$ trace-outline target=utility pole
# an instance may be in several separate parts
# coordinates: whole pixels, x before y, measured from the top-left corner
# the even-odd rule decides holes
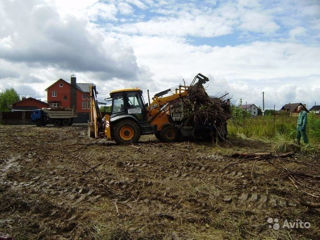
[[[264,96],[264,90],[262,93],[262,109],[263,107],[262,112],[263,117],[264,115],[265,109]]]
[[[149,89],[147,89],[148,103],[150,106],[150,98]]]
[[[274,104],[274,108],[273,111],[274,109],[273,114],[274,130],[274,137],[276,134],[276,118],[275,105]]]

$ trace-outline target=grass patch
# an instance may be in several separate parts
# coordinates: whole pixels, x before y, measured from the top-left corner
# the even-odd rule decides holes
[[[247,138],[260,140],[267,141],[273,143],[273,150],[282,152],[285,151],[297,150],[299,147],[295,146],[294,142],[296,138],[296,125],[297,117],[295,117],[284,115],[262,116],[254,117],[249,116],[246,114],[242,114],[236,113],[228,122],[228,132],[231,137],[235,137],[244,139]],[[316,114],[308,113],[307,133],[310,144],[314,147],[320,145],[320,116],[314,115]]]

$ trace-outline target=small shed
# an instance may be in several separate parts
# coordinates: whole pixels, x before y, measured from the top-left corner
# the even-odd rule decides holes
[[[21,111],[32,111],[36,109],[46,108],[49,107],[49,104],[46,103],[31,97],[27,98],[24,98],[20,101],[17,102],[12,105],[12,109],[11,110],[12,112]]]

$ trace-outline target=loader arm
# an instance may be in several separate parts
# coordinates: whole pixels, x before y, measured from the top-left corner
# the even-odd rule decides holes
[[[90,86],[90,119],[88,128],[90,138],[91,137],[98,138],[99,136],[99,128],[102,122],[102,116],[98,106],[97,95],[96,86]]]
[[[164,125],[169,124],[169,120],[168,116],[169,106],[176,101],[185,97],[189,95],[188,88],[189,90],[189,86],[180,86],[174,90],[176,91],[171,95],[163,97],[163,95],[164,95],[171,91],[168,89],[154,95],[153,100],[148,109],[147,121],[152,125],[158,126],[157,127],[157,131],[160,131]],[[198,84],[202,85],[208,81],[210,80],[205,76],[203,74],[199,73],[194,78],[190,86],[196,85]]]
[[[171,91],[168,89],[159,93],[155,94],[153,98],[153,102],[150,105],[149,110],[151,110],[154,108],[158,108],[160,109],[165,105],[179,99],[184,97],[188,95],[188,86],[182,86],[180,85],[176,90],[175,88],[175,93],[171,95],[165,97],[161,97]],[[203,74],[199,73],[194,78],[190,86],[192,86],[198,84],[202,85],[209,81],[209,79],[205,76]]]

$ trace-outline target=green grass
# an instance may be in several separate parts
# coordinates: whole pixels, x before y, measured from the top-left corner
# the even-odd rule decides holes
[[[284,143],[293,142],[296,137],[296,125],[297,117],[294,117],[285,115],[265,116],[251,117],[246,114],[241,114],[237,111],[229,121],[228,124],[228,132],[230,136],[240,137],[244,137],[263,140],[269,140],[275,142],[280,142]],[[308,116],[307,129],[307,133],[310,143],[311,144],[318,145],[320,142],[320,116],[313,114],[309,113]]]

